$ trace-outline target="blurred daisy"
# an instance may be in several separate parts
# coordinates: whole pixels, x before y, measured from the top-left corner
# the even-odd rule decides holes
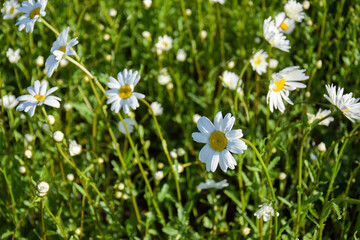
[[[223,72],[222,77],[222,84],[224,87],[228,87],[231,90],[236,90],[237,85],[239,84],[238,88],[238,92],[242,91],[241,90],[242,80],[239,81],[239,76],[236,74],[232,72],[230,72],[226,70],[226,71]]]
[[[20,6],[16,0],[10,0],[3,3],[3,8],[1,10],[2,15],[3,13],[3,18],[4,20],[11,19],[15,18],[16,14],[20,13],[19,12],[16,8]]]
[[[73,38],[68,44],[67,42],[69,27],[66,27],[60,34],[56,40],[53,44],[51,50],[50,50],[53,55],[50,55],[47,59],[45,65],[48,77],[51,77],[54,71],[58,67],[60,62],[66,55],[71,56],[69,55],[74,55],[76,54],[75,50],[70,49],[78,43],[77,38],[77,37]]]
[[[308,119],[308,124],[310,124],[314,122],[315,120],[322,119],[331,114],[331,110],[323,110],[320,108],[316,114],[316,115],[309,113],[307,113]],[[319,123],[319,125],[329,126],[329,125],[334,119],[333,117],[329,117]]]
[[[111,89],[106,91],[105,95],[111,98],[107,100],[106,104],[111,104],[111,110],[117,113],[123,108],[126,115],[129,111],[130,107],[134,110],[139,106],[138,99],[144,98],[145,96],[144,94],[133,92],[134,88],[140,79],[140,75],[138,75],[138,71],[124,69],[123,72],[119,72],[116,79],[110,76],[107,85]]]
[[[286,37],[280,32],[279,28],[276,27],[274,20],[271,20],[271,17],[268,18],[264,20],[263,29],[264,38],[271,44],[271,46],[275,47],[283,51],[288,52],[289,52],[290,47],[291,48],[289,44],[289,40],[286,40]]]
[[[300,81],[307,80],[309,77],[304,74],[305,70],[299,70],[299,66],[291,66],[293,67],[288,67],[284,69],[278,73],[273,74],[273,78],[270,83],[269,87],[269,91],[267,95],[267,102],[269,105],[271,113],[275,109],[279,109],[283,113],[285,109],[285,106],[283,102],[283,99],[293,106],[293,102],[288,98],[289,92],[298,88],[305,88],[306,84],[299,82]]]
[[[199,158],[201,162],[206,163],[206,170],[214,172],[219,164],[221,169],[225,172],[227,171],[227,168],[234,169],[237,164],[234,158],[230,152],[237,154],[243,153],[247,148],[246,144],[240,139],[243,135],[242,130],[239,129],[235,130],[231,130],[233,126],[235,121],[235,117],[232,117],[230,113],[229,113],[223,118],[221,111],[215,115],[214,125],[207,117],[202,117],[197,121],[197,126],[200,132],[196,132],[192,133],[193,140],[197,142],[206,144],[201,150],[199,154]]]
[[[217,2],[222,5],[225,3],[225,0],[212,0],[210,1],[216,3]]]
[[[260,75],[262,75],[262,73],[266,73],[267,69],[268,63],[266,60],[268,56],[268,54],[262,49],[256,53],[250,61],[251,64],[254,71],[255,71]]]
[[[15,96],[13,95],[5,95],[1,97],[3,98],[1,99],[0,100],[0,107],[1,105],[6,109],[11,109],[15,107],[18,103],[18,102]]]
[[[154,173],[154,178],[159,181],[160,180],[164,177],[164,175],[163,171],[158,171]]]
[[[167,51],[171,49],[172,48],[172,44],[173,40],[172,38],[166,35],[162,36],[164,37],[159,36],[158,41],[155,46],[156,46],[156,49],[159,49],[163,51]]]
[[[214,182],[216,181],[212,180],[207,179],[204,183],[200,183],[196,188],[202,190],[212,188],[223,189],[223,188],[228,186],[229,184],[227,183],[227,179],[223,180],[219,182]]]
[[[287,16],[292,19],[298,22],[300,22],[302,21],[304,17],[303,6],[301,3],[297,3],[296,0],[290,0],[285,4],[284,9],[284,10]]]
[[[6,53],[6,55],[8,58],[11,64],[12,63],[17,63],[19,60],[20,58],[19,51],[20,53],[20,49],[18,49],[15,51],[11,48],[9,48]]]
[[[22,6],[16,9],[25,14],[19,17],[15,26],[19,25],[18,29],[21,31],[26,27],[26,32],[33,32],[35,22],[40,18],[40,14],[42,16],[46,16],[45,7],[46,9],[47,0],[37,0],[36,2],[33,0],[28,0],[30,1],[26,1],[22,2]]]
[[[263,219],[266,223],[269,219],[270,221],[271,216],[274,216],[275,213],[273,208],[271,206],[271,202],[269,205],[266,203],[263,204],[258,206],[261,208],[253,215],[256,216],[259,220],[262,216],[263,218]],[[277,216],[279,216],[279,214],[277,211]]]
[[[184,169],[184,167],[179,163],[178,163],[176,168],[176,164],[173,164],[172,166],[175,171],[179,173],[182,173]]]
[[[286,18],[286,16],[284,12],[280,12],[275,18],[275,24],[280,30],[280,31],[285,33],[286,34],[291,34],[293,31],[295,27],[295,20],[288,18]]]
[[[110,8],[108,12],[111,17],[115,17],[117,14],[117,10],[113,8]]]
[[[163,109],[160,103],[159,103],[155,101],[156,102],[151,103],[151,105],[150,106],[155,116],[158,116],[162,114],[163,113]]]
[[[176,56],[176,60],[180,62],[184,62],[186,59],[186,53],[183,49],[179,49]]]
[[[129,118],[125,118],[123,119],[124,121],[126,126],[129,133],[130,134],[134,131],[134,127],[136,124],[137,123],[133,120]],[[123,123],[121,120],[118,124],[118,127],[119,131],[125,135],[127,134]]]
[[[152,0],[143,0],[143,3],[146,9],[149,9],[150,8],[152,4]]]
[[[57,87],[53,87],[46,91],[47,87],[47,82],[40,83],[39,79],[34,82],[34,87],[28,86],[27,91],[31,94],[29,95],[23,95],[17,98],[18,101],[24,101],[17,106],[16,110],[23,111],[27,112],[30,111],[30,118],[34,115],[36,107],[44,104],[47,105],[57,108],[59,108],[61,99],[59,97],[53,96],[49,96],[59,88]]]
[[[275,69],[278,65],[278,60],[274,59],[271,58],[269,61],[269,68],[271,69]]]
[[[324,97],[341,111],[349,120],[353,122],[356,120],[360,120],[360,101],[359,103],[360,98],[354,98],[352,97],[353,93],[345,94],[343,94],[344,90],[343,88],[338,88],[338,90],[336,90],[336,86],[332,85],[326,85],[326,88],[329,95],[324,94]]]
[[[82,149],[81,145],[79,144],[74,140],[69,139],[69,152],[71,156],[79,155],[81,153]]]
[[[162,68],[160,71],[160,75],[158,77],[158,81],[160,85],[165,85],[171,82],[171,78],[167,70],[167,68]]]

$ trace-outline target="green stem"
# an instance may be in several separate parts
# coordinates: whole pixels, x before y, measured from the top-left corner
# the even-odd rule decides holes
[[[8,187],[9,193],[11,198],[12,206],[11,206],[15,220],[15,224],[16,222],[17,224],[18,220],[16,212],[16,204],[13,193],[12,188],[12,186],[7,177],[6,170],[5,168],[1,169],[0,168],[1,173],[2,171],[7,185]]]
[[[223,64],[225,61],[225,56],[224,39],[224,33],[222,25],[221,16],[221,14],[219,4],[216,4],[217,16],[217,20],[218,24],[217,24],[219,28],[220,40],[221,60]]]
[[[46,203],[45,206],[44,204],[45,208],[50,215],[53,219],[56,224],[59,228],[62,234],[64,239],[67,239],[67,236],[61,224],[60,223],[53,214],[48,207]]]
[[[42,23],[52,31],[58,36],[61,34],[52,26],[47,22],[44,18],[40,17]]]
[[[46,240],[45,226],[44,221],[43,206],[43,198],[40,199],[40,203],[41,219],[41,230],[42,232],[43,240]]]
[[[270,187],[273,201],[273,206],[275,214],[274,213],[275,224],[274,229],[275,227],[274,235],[276,239],[277,237],[278,220],[277,215],[277,205],[275,192],[273,187],[271,179],[266,166],[259,152],[255,146],[249,141],[247,139],[241,138],[242,142],[243,141],[252,148],[261,164],[266,175],[268,183]]]

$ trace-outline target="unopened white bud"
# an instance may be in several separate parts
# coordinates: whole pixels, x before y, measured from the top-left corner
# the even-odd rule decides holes
[[[24,154],[25,154],[25,157],[29,159],[31,159],[32,155],[32,151],[29,149],[27,149]]]
[[[79,236],[82,234],[80,233],[82,233],[80,228],[78,228],[75,230],[75,234]]]
[[[72,109],[72,105],[68,103],[66,103],[65,105],[64,103],[64,107],[65,111],[68,111]]]
[[[41,181],[37,183],[36,188],[36,193],[39,197],[43,197],[47,195],[48,192],[50,187],[48,183],[45,181]]]
[[[316,63],[316,67],[319,69],[323,68],[322,67],[322,60],[318,60]]]
[[[164,167],[164,163],[160,162],[159,162],[157,166],[159,168],[157,169],[162,169]]]
[[[244,237],[245,235],[245,237],[250,234],[251,230],[249,227],[245,227],[243,228],[242,228],[241,232]]]
[[[52,115],[48,115],[48,120],[51,126],[52,125],[55,123],[55,117]]]
[[[199,122],[197,121],[202,117],[198,114],[194,114],[192,118],[193,122],[195,123]]]
[[[20,166],[18,169],[19,173],[24,174],[26,173],[26,168],[24,166]]]
[[[119,199],[122,198],[122,194],[123,196],[122,192],[118,191],[116,191],[115,196],[118,200]]]
[[[107,41],[110,39],[110,35],[107,33],[106,32],[103,36],[103,38],[106,42]]]
[[[270,59],[269,64],[269,68],[271,69],[275,69],[278,65],[278,60],[274,59]]]
[[[64,137],[64,136],[63,132],[59,131],[55,131],[53,134],[53,139],[57,142],[62,142]]]
[[[205,40],[207,36],[207,32],[204,30],[203,29],[200,33],[200,38],[203,40]]]
[[[279,180],[281,180],[281,181],[286,179],[287,176],[286,173],[282,172],[280,172],[279,176]]]
[[[151,37],[151,35],[149,31],[144,31],[143,30],[142,35],[144,38],[149,40]]]
[[[229,69],[230,69],[234,68],[235,64],[234,61],[229,61],[227,65]]]
[[[305,95],[308,99],[311,95],[312,94],[308,91],[306,91]]]
[[[172,90],[174,87],[173,82],[172,84],[171,82],[167,84],[166,87],[168,90]]]
[[[110,62],[112,58],[113,57],[109,54],[107,54],[105,58],[106,61]]]
[[[98,164],[103,164],[104,163],[104,159],[100,157],[99,159],[98,157]]]
[[[308,10],[310,7],[310,2],[309,1],[305,1],[304,0],[303,5],[304,10]]]
[[[108,13],[110,13],[108,14],[112,17],[115,17],[117,14],[117,10],[113,8],[110,8]]]
[[[158,171],[154,173],[154,176],[156,180],[161,180],[164,176],[163,171]]]
[[[323,153],[326,152],[326,147],[325,143],[321,142],[318,146],[319,147],[317,147],[319,151]]]
[[[36,59],[36,65],[39,66],[43,66],[44,64],[44,57],[42,56],[38,56]]]
[[[69,181],[71,182],[74,181],[75,178],[73,174],[72,173],[70,173],[68,174],[67,175],[68,182]]]
[[[192,12],[191,9],[186,9],[186,14],[187,16],[191,16]]]
[[[120,190],[124,190],[125,188],[125,184],[123,183],[119,183],[118,186],[119,191]]]
[[[180,157],[185,155],[185,150],[182,148],[178,148],[177,151],[177,155]]]
[[[174,149],[170,152],[170,156],[175,159],[178,157],[177,154],[176,149]]]

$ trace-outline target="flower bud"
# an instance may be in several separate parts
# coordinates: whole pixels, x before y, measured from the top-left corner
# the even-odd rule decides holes
[[[41,181],[37,183],[36,188],[36,193],[39,197],[43,197],[47,195],[48,192],[50,187],[48,183],[45,181]]]
[[[53,134],[53,139],[57,142],[62,142],[64,137],[64,134],[60,131],[55,131]]]

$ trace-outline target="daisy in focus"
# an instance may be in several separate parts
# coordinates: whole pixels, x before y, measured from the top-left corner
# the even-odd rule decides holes
[[[3,13],[3,18],[4,20],[11,19],[15,18],[15,17],[19,12],[17,9],[17,7],[21,6],[19,4],[16,0],[10,0],[3,3],[3,8],[1,10],[2,15]]]
[[[49,96],[58,89],[58,87],[54,87],[47,90],[47,82],[43,82],[41,85],[39,80],[34,81],[34,87],[29,86],[27,89],[30,94],[31,95],[23,95],[17,98],[18,101],[24,101],[17,106],[16,110],[23,111],[27,112],[30,111],[30,118],[34,115],[36,107],[44,104],[52,107],[59,108],[61,99],[59,97],[53,96]]]
[[[155,46],[157,50],[158,49],[162,51],[167,51],[171,49],[172,48],[172,44],[173,40],[172,38],[165,34],[163,37],[159,36],[158,41]]]
[[[280,12],[275,18],[275,24],[280,30],[282,32],[286,34],[291,34],[295,28],[295,21],[294,19],[286,18],[286,16],[284,12]]]
[[[145,97],[145,95],[140,93],[134,92],[134,88],[140,79],[140,75],[138,75],[138,71],[124,69],[123,72],[119,72],[116,79],[110,76],[107,85],[110,89],[106,91],[105,95],[111,98],[107,100],[106,104],[111,104],[111,110],[117,113],[123,108],[126,115],[129,111],[130,107],[134,110],[140,106],[137,99],[141,99]]]
[[[290,0],[285,4],[284,9],[284,10],[286,14],[289,18],[294,20],[298,22],[300,22],[302,21],[304,17],[303,6],[301,3],[296,2],[296,0]]]
[[[50,50],[53,55],[50,55],[47,59],[45,64],[45,68],[47,72],[47,77],[51,77],[54,71],[59,65],[61,61],[66,55],[71,56],[69,55],[74,55],[76,54],[75,50],[70,49],[77,44],[78,44],[77,37],[71,39],[69,43],[67,43],[67,42],[69,27],[66,27],[60,34],[56,40],[53,44],[51,50]]]
[[[3,98],[1,99],[0,100],[0,106],[2,106],[6,109],[11,109],[15,107],[18,103],[18,102],[15,96],[13,95],[5,95],[1,97]]]
[[[224,71],[221,78],[222,80],[222,84],[223,86],[228,88],[231,90],[236,90],[237,84],[238,86],[238,92],[242,91],[241,90],[242,80],[239,81],[239,76],[236,74],[232,72],[230,72],[226,70],[227,71]]]
[[[240,140],[243,134],[241,129],[231,130],[235,122],[235,118],[229,113],[223,118],[221,111],[216,114],[214,121],[214,125],[207,117],[201,117],[197,122],[197,126],[200,132],[196,132],[192,133],[193,140],[197,142],[206,144],[201,150],[199,154],[199,158],[201,162],[206,163],[206,169],[213,172],[216,170],[218,165],[226,173],[227,168],[234,169],[237,164],[231,153],[239,154],[246,150],[247,146],[244,141]]]
[[[227,179],[223,180],[219,182],[214,182],[216,181],[212,180],[207,179],[206,182],[202,183],[199,184],[196,188],[200,190],[208,189],[210,188],[223,189],[223,188],[228,186],[229,184],[227,183]]]
[[[20,49],[15,50],[15,51],[11,48],[9,48],[6,53],[6,57],[7,56],[9,61],[11,62],[9,63],[17,63],[20,59],[20,53],[19,55]]]
[[[268,18],[264,20],[263,29],[264,38],[271,44],[271,46],[275,47],[283,51],[288,52],[289,52],[290,47],[291,48],[289,44],[289,40],[286,40],[286,37],[280,32],[279,28],[277,28],[274,20],[271,20],[271,17]]]
[[[17,8],[17,10],[25,14],[19,17],[15,26],[19,25],[18,29],[21,31],[25,28],[26,28],[26,32],[33,32],[35,22],[39,20],[40,17],[43,16],[42,17],[46,15],[45,8],[46,8],[47,0],[37,0],[36,2],[33,0],[28,0],[30,1],[26,1],[22,2],[22,6]]]
[[[256,53],[250,61],[252,67],[254,71],[255,71],[260,75],[262,75],[262,73],[266,73],[267,69],[268,63],[266,60],[268,56],[268,54],[262,49]]]
[[[360,120],[360,101],[359,103],[360,98],[354,98],[352,97],[353,93],[343,94],[344,90],[344,88],[340,88],[340,86],[336,91],[336,86],[332,85],[326,85],[326,89],[329,95],[324,94],[324,97],[331,103],[339,109],[349,120],[353,122],[356,120]]]
[[[307,113],[308,119],[308,124],[310,124],[314,122],[315,120],[322,119],[331,114],[331,110],[323,110],[320,108],[316,114]],[[319,125],[329,126],[329,125],[334,119],[333,117],[329,117],[319,123]]]
[[[275,212],[273,208],[272,209],[271,204],[263,203],[265,204],[259,205],[259,207],[260,209],[253,215],[256,216],[259,220],[262,216],[264,218],[262,219],[266,222],[270,220],[271,216],[274,216]],[[279,216],[279,214],[277,211],[277,216]]]
[[[275,109],[279,109],[283,113],[285,109],[285,106],[283,102],[283,98],[288,103],[293,105],[293,103],[288,96],[289,95],[289,91],[293,91],[297,88],[305,88],[306,84],[299,82],[300,81],[307,80],[309,77],[304,74],[305,70],[300,70],[298,66],[291,66],[293,67],[288,67],[279,72],[274,74],[269,86],[269,91],[267,95],[267,102],[269,105],[271,113]]]

